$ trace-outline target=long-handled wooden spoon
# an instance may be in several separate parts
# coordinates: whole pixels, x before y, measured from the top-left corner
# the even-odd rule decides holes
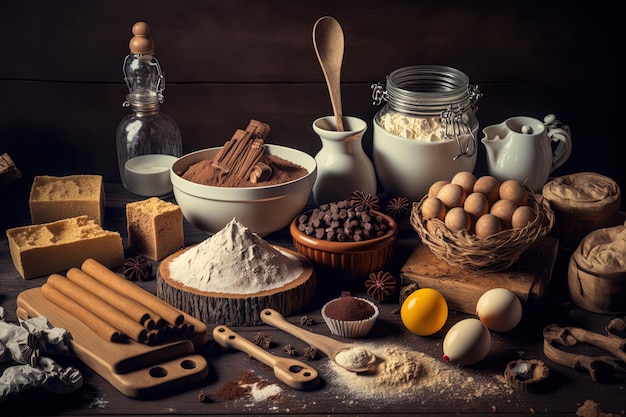
[[[266,323],[290,334],[320,350],[330,358],[336,364],[350,371],[360,373],[370,371],[377,360],[376,356],[371,352],[365,350],[367,357],[364,362],[354,365],[337,360],[337,355],[342,352],[346,352],[355,349],[364,350],[353,344],[340,342],[332,338],[305,330],[289,322],[278,312],[272,309],[267,308],[261,311],[260,316],[261,320]]]
[[[339,133],[344,131],[343,120],[340,81],[340,77],[344,51],[344,37],[342,29],[337,20],[329,16],[325,16],[317,20],[313,28],[313,39],[314,47],[326,81],[336,122],[336,129]]]
[[[213,331],[213,338],[221,347],[239,350],[248,354],[252,357],[273,368],[275,376],[281,381],[292,388],[304,390],[316,386],[319,382],[319,376],[317,371],[306,364],[295,359],[280,357],[273,355],[267,351],[244,338],[239,336],[232,330],[226,326],[221,325],[215,327]]]

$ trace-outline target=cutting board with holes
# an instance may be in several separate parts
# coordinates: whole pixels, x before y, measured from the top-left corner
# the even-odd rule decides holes
[[[17,299],[17,314],[22,320],[32,317],[45,316],[52,326],[67,329],[72,335],[71,348],[76,357],[105,379],[126,396],[143,399],[165,394],[170,391],[204,380],[208,374],[208,365],[204,357],[195,353],[195,347],[204,344],[208,341],[208,330],[204,323],[184,313],[185,322],[194,326],[194,334],[189,338],[183,338],[152,346],[130,340],[123,343],[116,343],[105,340],[78,319],[55,305],[44,297],[40,288],[33,288],[20,293]]]

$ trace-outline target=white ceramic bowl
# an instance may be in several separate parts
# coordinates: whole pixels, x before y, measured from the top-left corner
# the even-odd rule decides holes
[[[473,172],[477,158],[477,151],[470,157],[461,156],[454,160],[459,153],[459,147],[456,140],[449,140],[437,142],[426,142],[405,138],[391,134],[374,121],[373,126],[373,160],[378,178],[385,191],[391,195],[405,197],[412,201],[419,201],[426,194],[433,183],[440,180],[451,180],[454,175],[461,171]]]
[[[128,160],[125,165],[125,187],[134,194],[147,197],[158,196],[162,196],[172,192],[172,184],[170,178],[170,169],[178,157],[164,154],[149,154],[136,157]]]
[[[284,228],[303,210],[310,196],[317,174],[317,168],[314,158],[306,153],[292,148],[268,144],[266,152],[280,157],[305,168],[309,173],[299,179],[275,185],[255,187],[224,187],[203,185],[183,179],[177,172],[183,172],[191,165],[202,160],[213,158],[222,147],[216,147],[194,152],[180,158],[173,164],[170,173],[175,199],[187,221],[210,234],[218,232],[234,218],[254,232],[263,236]]]

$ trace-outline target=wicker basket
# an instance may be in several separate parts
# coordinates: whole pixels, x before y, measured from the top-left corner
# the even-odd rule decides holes
[[[423,197],[420,201],[413,204],[410,218],[411,224],[418,234],[423,244],[427,245],[436,257],[452,265],[470,269],[477,269],[491,271],[503,271],[515,263],[523,253],[531,247],[537,239],[546,235],[550,232],[554,224],[554,214],[547,200],[528,189],[528,204],[535,209],[537,217],[525,227],[520,229],[507,229],[486,238],[480,238],[465,231],[451,232],[442,221],[436,218],[424,221],[421,215],[421,207],[427,196]]]

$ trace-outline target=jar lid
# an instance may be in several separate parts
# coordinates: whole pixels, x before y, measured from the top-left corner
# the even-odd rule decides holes
[[[549,200],[554,210],[563,214],[573,216],[583,216],[595,218],[601,218],[614,214],[619,210],[621,202],[621,194],[618,184],[612,179],[596,173],[588,172],[582,172],[558,177],[545,184],[542,190],[543,197]]]

